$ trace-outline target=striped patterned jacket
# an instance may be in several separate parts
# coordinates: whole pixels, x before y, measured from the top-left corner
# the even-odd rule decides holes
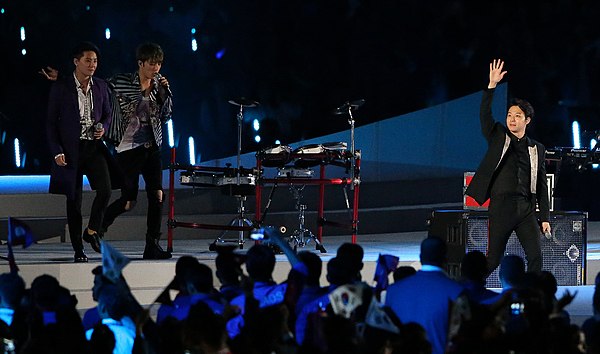
[[[138,72],[133,73],[117,74],[107,80],[111,91],[113,120],[107,134],[106,139],[118,146],[127,128],[131,119],[135,114],[138,105],[142,99],[142,93],[140,89],[140,82]],[[166,123],[171,117],[172,113],[172,98],[163,93],[159,94],[159,89],[157,85],[154,85],[149,95],[150,101],[150,119],[156,144],[160,147],[162,143],[162,125]]]

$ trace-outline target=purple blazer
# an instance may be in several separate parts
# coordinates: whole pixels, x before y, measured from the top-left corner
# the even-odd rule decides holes
[[[46,130],[50,153],[53,159],[57,154],[64,153],[67,165],[63,167],[58,166],[53,160],[51,170],[49,192],[55,194],[63,194],[72,199],[75,195],[80,130],[80,116],[76,86],[72,74],[65,78],[53,83],[49,94]],[[112,118],[110,101],[107,83],[101,79],[94,77],[92,88],[93,104],[92,119],[95,124],[99,122],[103,124],[105,131],[108,131]],[[104,147],[106,157],[110,161],[110,153],[103,143],[98,141]]]

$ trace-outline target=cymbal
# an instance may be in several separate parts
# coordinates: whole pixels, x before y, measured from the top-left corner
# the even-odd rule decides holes
[[[365,99],[357,99],[359,100],[348,101],[344,103],[344,104],[337,108],[332,112],[335,114],[344,114],[348,112],[348,110],[354,111],[358,109],[365,103]]]
[[[255,107],[259,105],[259,103],[258,102],[244,97],[239,97],[241,98],[232,99],[227,102],[233,105],[245,107]]]

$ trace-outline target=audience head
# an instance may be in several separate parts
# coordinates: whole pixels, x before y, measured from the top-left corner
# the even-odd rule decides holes
[[[206,264],[198,263],[191,267],[189,271],[184,273],[180,280],[181,282],[181,287],[186,289],[187,294],[191,294],[201,293],[208,294],[214,291],[213,283],[213,277],[212,270]]]
[[[306,279],[306,284],[309,286],[320,286],[320,279],[322,272],[322,262],[321,258],[317,255],[311,252],[307,251],[298,252],[298,256],[303,263],[308,269],[308,275]]]
[[[461,267],[462,276],[467,280],[480,284],[485,284],[488,273],[487,268],[487,261],[486,257],[482,252],[475,250],[476,251],[471,251],[466,254],[465,255],[462,260]]]
[[[271,249],[271,248],[263,244],[253,245],[248,251],[246,257],[246,268],[249,276],[252,280],[264,282],[272,280],[272,275],[275,265],[275,255]]]
[[[503,257],[500,265],[499,276],[503,288],[509,288],[516,287],[520,286],[522,281],[525,274],[525,266],[524,262],[522,258],[516,255],[508,255]]]
[[[25,292],[25,284],[22,278],[16,273],[4,273],[0,275],[0,308],[4,307],[5,308],[15,309],[20,303],[21,299]]]
[[[190,308],[189,314],[183,324],[181,333],[184,349],[192,353],[216,353],[223,349],[226,345],[227,338],[226,323],[223,317],[214,313],[206,303],[199,301]]]
[[[327,279],[331,285],[338,286],[351,283],[355,281],[356,273],[345,265],[343,261],[337,257],[333,257],[327,264]]]
[[[394,282],[396,282],[406,278],[412,275],[416,274],[416,270],[414,267],[410,266],[399,266],[395,271],[394,269],[393,276]]]
[[[57,279],[50,275],[44,274],[34,279],[31,285],[30,292],[30,298],[32,305],[37,307],[42,310],[52,310],[58,307],[63,306],[75,307],[77,300],[70,294],[69,290],[61,286],[60,285]]]
[[[119,320],[131,312],[132,310],[128,308],[127,299],[120,295],[118,286],[106,283],[108,284],[103,285],[98,293],[97,308],[101,318],[110,318],[114,320]]]
[[[193,272],[195,268],[199,263],[197,258],[188,255],[184,255],[177,260],[175,268],[175,276],[169,287],[174,290],[179,290],[183,294],[187,294],[187,290],[185,285],[184,280],[187,274]]]
[[[344,243],[339,247],[337,251],[336,258],[340,259],[345,266],[351,271],[355,274],[355,280],[360,281],[361,279],[361,275],[360,273],[363,268],[363,263],[364,251],[361,245],[350,243]]]
[[[218,254],[215,260],[216,270],[216,275],[222,285],[239,285],[241,281],[242,271],[241,265],[244,263],[245,259],[244,255],[237,254],[233,251],[238,247],[234,246],[229,247],[225,246],[221,246],[217,248]]]
[[[447,258],[446,259],[447,247],[445,242],[443,239],[435,237],[428,237],[422,241],[420,248],[420,260],[422,264],[431,265],[439,267],[443,267],[446,262]]]
[[[90,340],[90,350],[92,354],[112,354],[116,344],[115,336],[113,332],[111,331],[107,325],[101,323],[97,323],[94,327]]]

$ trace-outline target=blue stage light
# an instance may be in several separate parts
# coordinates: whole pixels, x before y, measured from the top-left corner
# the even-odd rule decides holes
[[[191,34],[195,34],[196,32],[196,28],[192,28],[191,30]]]
[[[175,144],[174,141],[173,124],[172,119],[169,119],[169,121],[167,121],[168,142],[170,147],[173,148]]]
[[[260,143],[261,139],[260,135],[256,135],[254,139],[256,143]]]
[[[111,32],[109,28],[106,28],[105,31],[105,37],[107,40],[110,39],[111,35]]]
[[[21,158],[20,143],[17,137],[14,140],[14,147],[15,165],[18,168],[22,167],[21,166]]]
[[[215,53],[216,60],[217,59],[221,59],[224,55],[226,51],[226,49],[224,48],[219,51]]]
[[[573,121],[572,126],[573,146],[575,148],[581,148],[580,133],[580,127],[578,122],[577,121]]]
[[[85,9],[87,10],[85,11],[90,11],[91,8],[90,5],[86,5]]]
[[[598,142],[594,139],[591,139],[590,142],[590,149],[593,149],[597,143]],[[599,167],[599,164],[592,164],[592,166],[595,170],[596,169]]]
[[[5,13],[5,9],[3,8],[0,9],[0,14],[4,14]]]
[[[196,161],[195,146],[194,138],[191,136],[188,138],[189,160],[190,165],[195,165]]]
[[[254,119],[253,122],[253,128],[255,131],[259,131],[260,127],[260,123],[258,119]]]
[[[27,53],[26,49],[22,49],[21,53],[23,56],[27,54]]]
[[[196,39],[194,37],[191,42],[191,47],[193,52],[197,51],[198,48]]]
[[[23,26],[20,29],[20,35],[21,41],[25,41],[26,38],[25,29]]]
[[[279,140],[275,140],[275,144],[278,145],[282,144],[281,143],[281,141]]]

